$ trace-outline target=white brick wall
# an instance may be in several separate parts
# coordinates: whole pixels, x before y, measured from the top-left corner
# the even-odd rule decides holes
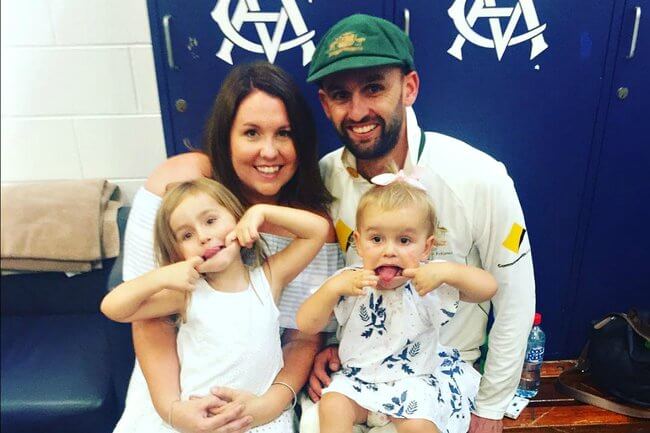
[[[119,184],[129,197],[157,164],[165,159],[165,151],[150,35],[145,0],[1,0],[2,59],[1,84],[1,178],[2,182],[60,179],[106,178]]]

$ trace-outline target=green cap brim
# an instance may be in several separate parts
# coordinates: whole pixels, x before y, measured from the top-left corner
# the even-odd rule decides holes
[[[310,83],[318,81],[327,76],[337,72],[353,69],[357,69],[377,66],[400,65],[404,65],[404,61],[390,57],[374,56],[356,56],[341,59],[323,68],[322,68],[312,75],[308,76],[306,81]]]

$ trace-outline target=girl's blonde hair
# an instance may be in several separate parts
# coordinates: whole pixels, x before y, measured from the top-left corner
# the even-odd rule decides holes
[[[178,243],[171,229],[170,222],[171,215],[186,198],[202,193],[214,199],[216,203],[228,210],[238,222],[246,211],[241,203],[227,188],[217,181],[206,178],[201,178],[194,180],[170,184],[167,188],[156,216],[154,231],[154,250],[158,266],[164,266],[184,260],[178,249]],[[262,241],[257,241],[252,249],[253,266],[260,266],[266,258]],[[242,248],[241,252],[243,256],[251,253]],[[185,310],[180,316],[184,322]],[[185,306],[190,298],[186,297]]]
[[[436,212],[431,199],[426,191],[401,180],[398,179],[385,186],[376,185],[361,196],[357,209],[356,216],[356,226],[360,227],[364,214],[370,206],[378,208],[383,211],[389,211],[406,208],[416,208],[423,212],[423,216],[424,220],[427,225],[427,236],[433,235],[436,240],[436,245],[444,244],[441,238],[439,239],[444,229],[439,226]]]

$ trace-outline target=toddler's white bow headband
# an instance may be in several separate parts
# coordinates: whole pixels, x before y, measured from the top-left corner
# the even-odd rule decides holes
[[[384,173],[373,177],[370,182],[376,185],[382,186],[386,186],[394,182],[398,181],[405,182],[419,189],[426,191],[426,187],[418,180],[419,176],[414,173],[411,175],[407,175],[403,170],[399,170],[398,173]]]

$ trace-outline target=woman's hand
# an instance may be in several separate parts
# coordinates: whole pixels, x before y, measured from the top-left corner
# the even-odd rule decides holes
[[[273,402],[268,400],[263,396],[257,396],[254,394],[246,391],[224,387],[216,387],[211,390],[213,396],[225,404],[210,409],[211,415],[218,415],[223,413],[223,411],[230,410],[234,407],[243,407],[242,416],[249,417],[253,420],[251,424],[252,427],[265,424],[275,419],[281,412],[281,408],[279,412],[273,409]]]
[[[230,404],[216,396],[212,395],[199,398],[192,398],[187,401],[180,401],[174,402],[170,416],[166,421],[171,422],[173,428],[183,433],[243,433],[252,427],[253,418],[244,414],[244,406],[241,404]]]

